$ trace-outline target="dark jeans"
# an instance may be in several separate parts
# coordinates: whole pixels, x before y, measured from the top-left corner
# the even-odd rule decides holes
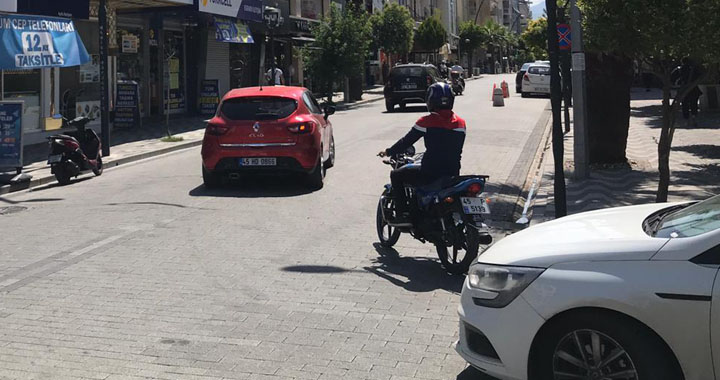
[[[699,104],[698,106],[700,96],[702,95],[702,92],[696,87],[683,99],[682,104],[682,111],[684,119],[689,119],[691,114],[696,115],[698,114]]]
[[[423,178],[421,174],[421,166],[407,165],[406,166],[393,170],[390,175],[393,192],[393,197],[395,200],[395,205],[397,213],[399,214],[410,211],[409,206],[409,201],[407,198],[405,191],[405,185],[417,186],[423,184]]]

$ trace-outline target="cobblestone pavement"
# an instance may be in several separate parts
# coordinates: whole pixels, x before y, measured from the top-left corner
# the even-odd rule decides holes
[[[572,178],[573,144],[573,132],[565,135],[565,158],[567,189],[568,213],[572,214],[596,209],[654,202],[658,181],[657,145],[660,137],[661,119],[661,95],[658,90],[650,93],[636,89],[633,93],[632,108],[627,150],[629,166],[610,168],[594,168],[587,180],[576,180]],[[719,113],[701,113],[698,119],[698,127],[688,127],[679,114],[670,159],[671,179],[669,191],[669,202],[693,199],[701,200],[720,192],[720,117]],[[554,174],[552,148],[548,140],[544,164],[544,174],[533,212],[535,216],[534,223],[540,222],[554,218],[553,178]]]
[[[0,378],[31,379],[480,379],[452,349],[458,330],[456,310],[463,278],[445,274],[436,259],[434,249],[403,236],[395,250],[378,249],[374,227],[376,202],[390,171],[374,155],[405,133],[422,112],[422,108],[391,114],[382,112],[383,104],[373,103],[333,116],[338,159],[322,191],[309,192],[292,178],[256,178],[211,192],[201,185],[199,147],[107,170],[101,177],[84,177],[65,187],[48,186],[0,197],[0,228],[3,234],[0,262]],[[491,174],[496,189],[509,177],[516,162],[527,159],[523,149],[546,106],[547,99],[508,99],[506,108],[491,108],[490,98],[493,76],[472,82],[457,106],[470,125],[462,171]]]

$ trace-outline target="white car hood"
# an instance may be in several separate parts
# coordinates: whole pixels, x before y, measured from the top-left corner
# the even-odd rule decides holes
[[[666,204],[650,204],[646,205],[612,208],[573,215],[537,225],[516,233],[501,240],[491,247],[479,257],[478,262],[491,264],[541,267],[546,268],[558,263],[584,261],[649,260],[669,239],[651,237],[643,231],[642,223],[651,213],[670,206]]]

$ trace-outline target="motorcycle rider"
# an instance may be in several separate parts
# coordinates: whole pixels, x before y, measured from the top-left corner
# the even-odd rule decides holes
[[[412,165],[407,165],[391,172],[391,180],[396,210],[396,218],[392,222],[398,225],[411,223],[408,200],[404,189],[406,184],[414,186],[429,184],[442,178],[460,175],[461,157],[465,139],[466,127],[466,121],[453,112],[454,100],[454,93],[447,83],[435,83],[428,88],[426,96],[426,104],[430,114],[420,118],[406,135],[389,148],[379,153],[380,157],[397,155],[404,152],[421,138],[424,138],[426,150],[420,167]]]

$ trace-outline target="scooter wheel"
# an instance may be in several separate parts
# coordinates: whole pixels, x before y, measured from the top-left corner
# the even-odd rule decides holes
[[[103,171],[103,164],[102,159],[103,158],[99,157],[97,159],[97,166],[94,168],[92,170],[96,177],[102,175]]]

